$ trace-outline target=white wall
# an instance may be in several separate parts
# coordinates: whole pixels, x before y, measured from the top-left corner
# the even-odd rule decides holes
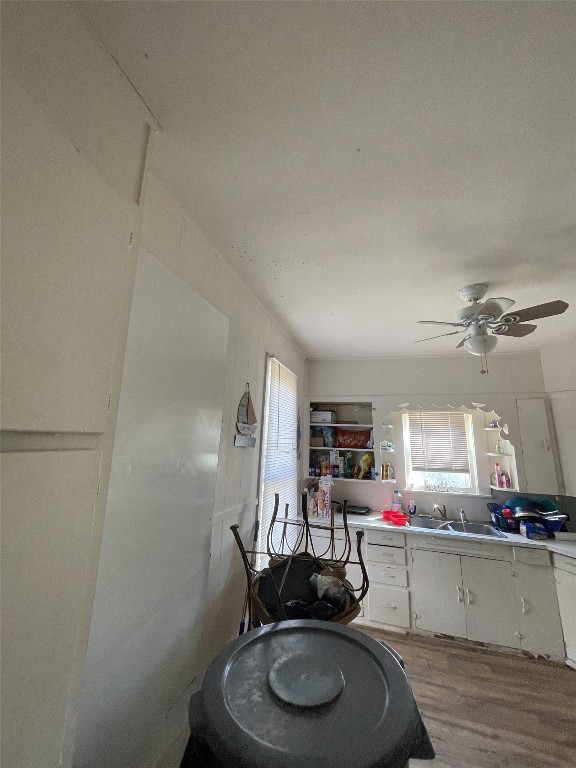
[[[211,531],[226,368],[228,319],[144,250],[139,254],[126,352],[100,560],[80,706],[75,762],[79,766],[147,764],[171,735],[165,719],[167,711],[178,714],[189,697],[188,685],[203,671],[200,647],[209,571]]]
[[[210,587],[207,604],[205,632],[207,648],[219,647],[223,638],[237,634],[240,617],[238,606],[244,586],[230,526],[236,522],[247,535],[253,521],[258,487],[258,461],[261,432],[259,428],[256,449],[233,447],[238,403],[249,381],[258,424],[262,425],[266,352],[277,355],[298,377],[301,403],[304,395],[305,362],[303,357],[225,260],[213,248],[156,176],[151,173],[145,211],[142,244],[230,319],[228,365],[214,514]]]
[[[147,139],[158,127],[109,55],[105,53],[70,3],[3,3],[2,13],[3,119],[3,163],[14,170],[3,176],[3,256],[3,392],[10,407],[3,411],[3,580],[3,706],[2,763],[7,768],[48,768],[72,765],[80,689],[101,552],[101,542],[137,251],[140,243],[231,320],[224,387],[224,410],[213,520],[209,592],[206,596],[204,636],[195,651],[203,664],[238,629],[243,584],[228,525],[238,521],[248,531],[256,510],[258,449],[233,448],[237,404],[249,381],[260,424],[266,352],[277,354],[304,382],[304,358],[279,326],[202,234],[156,176],[142,170],[155,148]],[[137,759],[159,766],[178,766],[186,726],[185,697],[177,680],[165,717],[164,739]],[[179,640],[167,616],[167,646]],[[155,540],[145,542],[154,557]],[[127,720],[134,722],[141,714],[134,711]]]
[[[517,447],[521,445],[519,425],[515,399],[520,396],[546,397],[539,353],[529,352],[508,355],[492,355],[489,359],[489,375],[480,374],[479,359],[468,355],[440,357],[366,359],[314,359],[308,361],[308,380],[307,395],[310,400],[346,401],[350,398],[370,400],[376,409],[374,416],[374,434],[376,448],[382,436],[382,423],[390,412],[399,411],[398,405],[409,402],[412,407],[436,405],[440,407],[445,405],[473,407],[471,403],[484,403],[487,411],[494,410],[509,427],[510,442]],[[462,506],[472,519],[485,519],[488,515],[486,504],[490,498],[435,494],[414,492],[414,497],[420,508],[430,512],[434,503],[446,503],[449,512],[456,515]],[[387,506],[393,488],[392,484],[368,483],[364,485],[350,483],[338,490],[355,503],[365,503],[377,510]],[[525,480],[521,452],[516,450],[516,459],[520,484]],[[403,462],[400,462],[399,484],[404,484]]]
[[[566,495],[576,496],[576,342],[567,344],[547,347],[540,352],[545,387],[550,399]]]

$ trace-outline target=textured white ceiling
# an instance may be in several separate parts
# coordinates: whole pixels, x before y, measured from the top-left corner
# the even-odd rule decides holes
[[[576,7],[575,3],[431,2],[167,2],[90,2],[77,4],[164,129],[157,158],[157,171],[202,229],[285,326],[309,357],[339,357],[441,354],[454,350],[458,336],[415,345],[415,341],[435,333],[415,322],[419,319],[449,320],[463,304],[455,289],[470,282],[489,282],[489,295],[512,297],[520,307],[561,298],[573,304],[562,317],[539,320],[537,332],[523,339],[500,339],[497,352],[527,350],[570,339],[576,332]]]

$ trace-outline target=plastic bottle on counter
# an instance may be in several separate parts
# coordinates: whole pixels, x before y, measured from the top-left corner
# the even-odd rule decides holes
[[[495,464],[495,484],[498,488],[502,487],[502,480],[499,461],[498,463],[497,461]]]
[[[351,462],[352,455],[349,451],[344,454],[343,465],[343,472],[342,474],[344,478],[348,479],[352,477]]]
[[[408,501],[408,513],[411,517],[416,515],[416,504],[413,498]]]
[[[391,511],[402,512],[402,496],[399,489],[395,489],[392,496]]]
[[[318,517],[330,518],[331,512],[331,490],[333,483],[331,475],[321,476],[319,483],[318,510]]]
[[[394,470],[393,466],[389,463],[386,462],[381,464],[381,480],[393,480],[395,476],[394,475]]]

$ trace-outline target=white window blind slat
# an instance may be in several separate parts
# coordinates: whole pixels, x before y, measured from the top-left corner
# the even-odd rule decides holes
[[[466,427],[465,414],[460,412],[414,412],[408,414],[411,464],[414,471],[470,473],[468,442]]]
[[[297,377],[285,366],[272,356],[268,361],[263,450],[261,466],[260,502],[259,513],[260,524],[258,549],[264,552],[266,548],[266,541],[274,508],[275,494],[278,493],[280,498],[279,517],[284,517],[285,504],[289,504],[289,517],[296,517],[298,513],[297,472]],[[289,544],[295,544],[297,531],[296,526],[289,526],[287,530]],[[277,524],[274,531],[275,545],[279,550],[282,527]]]

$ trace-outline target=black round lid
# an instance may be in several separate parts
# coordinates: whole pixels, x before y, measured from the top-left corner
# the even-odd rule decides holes
[[[398,746],[412,731],[419,717],[412,693],[400,663],[391,651],[373,639],[348,627],[329,622],[294,620],[264,626],[239,637],[225,648],[212,662],[205,676],[202,693],[205,736],[215,755],[232,764],[260,768],[301,768],[322,765],[334,768],[359,768],[388,764],[386,759],[398,756]]]

